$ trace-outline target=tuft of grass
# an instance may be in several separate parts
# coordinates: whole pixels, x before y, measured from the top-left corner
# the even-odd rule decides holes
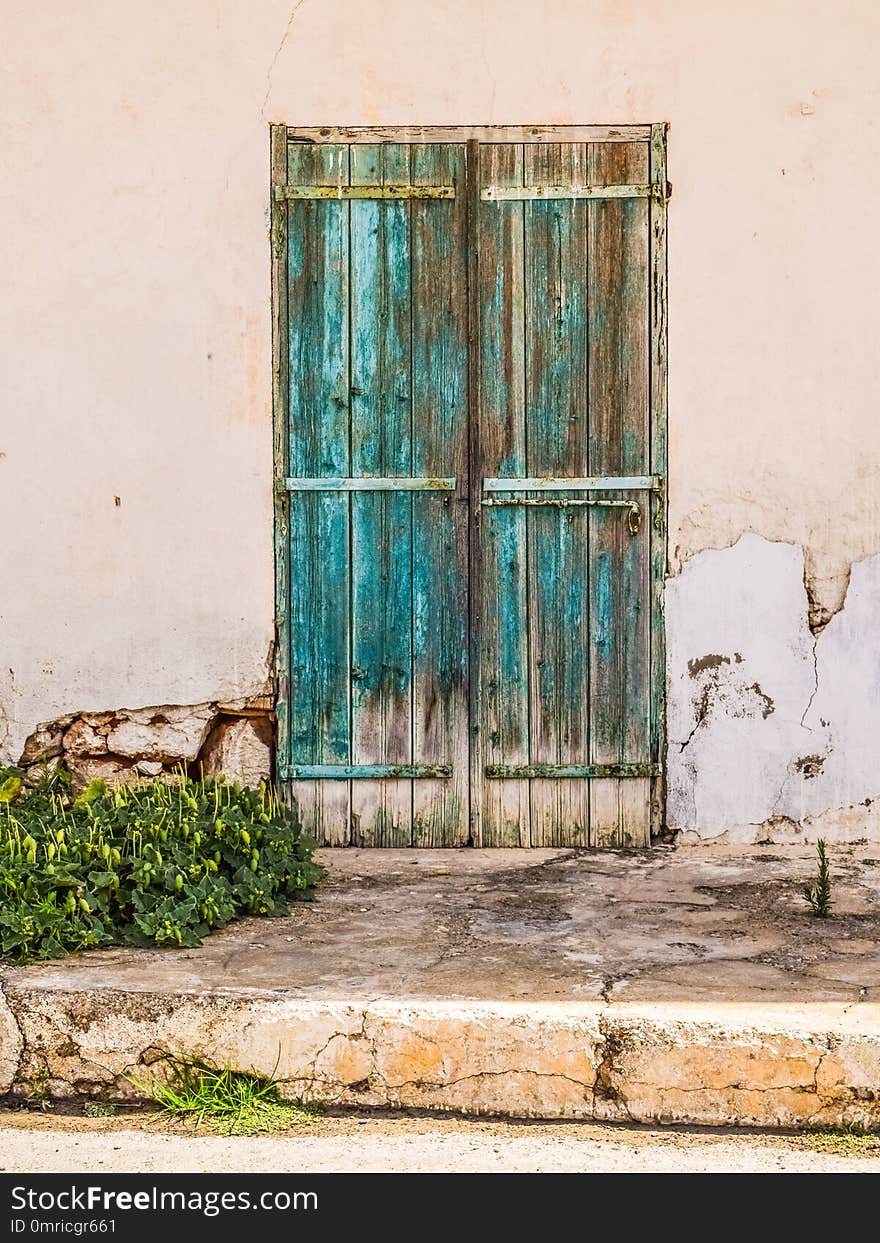
[[[819,918],[825,918],[829,916],[832,903],[830,869],[826,849],[826,842],[820,838],[817,843],[818,866],[816,879],[814,883],[805,885],[802,892],[812,914]]]
[[[814,1150],[840,1156],[854,1156],[875,1157],[880,1156],[880,1134],[855,1127],[850,1129],[826,1128],[809,1132],[803,1138],[806,1147]]]
[[[190,1063],[176,1060],[172,1063],[173,1073],[169,1081],[139,1085],[160,1108],[161,1115],[192,1120],[197,1128],[202,1125],[219,1135],[253,1135],[279,1132],[295,1126],[311,1124],[318,1110],[314,1104],[282,1099],[275,1076],[266,1077],[200,1062]]]

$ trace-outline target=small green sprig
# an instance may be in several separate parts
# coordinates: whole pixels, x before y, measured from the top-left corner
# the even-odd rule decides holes
[[[825,918],[829,916],[832,903],[831,892],[832,887],[825,839],[819,839],[817,843],[818,865],[817,874],[815,882],[807,884],[803,887],[803,896],[812,914],[819,918]]]

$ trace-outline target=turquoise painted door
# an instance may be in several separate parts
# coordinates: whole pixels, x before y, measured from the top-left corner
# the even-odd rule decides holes
[[[651,178],[651,146],[644,142],[486,145],[480,151],[479,269],[480,375],[480,694],[481,843],[488,845],[645,845],[650,840],[652,799],[659,777],[656,713],[662,710],[651,669],[660,659],[658,618],[652,618],[652,554],[661,543],[657,443],[651,427],[651,210]]]
[[[323,843],[379,845],[647,845],[661,805],[663,504],[662,301],[663,142],[580,143],[274,142],[278,442],[279,772],[303,826]]]

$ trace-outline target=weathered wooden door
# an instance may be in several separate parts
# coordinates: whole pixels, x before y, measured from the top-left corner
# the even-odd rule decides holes
[[[369,845],[645,845],[662,814],[663,680],[662,588],[665,553],[665,130],[659,127],[518,134],[446,131],[409,134],[273,129],[279,718],[278,769],[304,827],[322,842]]]

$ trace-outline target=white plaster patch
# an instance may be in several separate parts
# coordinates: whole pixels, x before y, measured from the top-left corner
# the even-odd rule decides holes
[[[668,758],[668,823],[673,827],[711,836],[743,823],[759,824],[774,816],[790,758],[799,751],[805,733],[800,722],[814,688],[813,639],[808,626],[803,577],[803,554],[797,546],[770,542],[756,535],[745,535],[730,549],[707,551],[692,558],[679,576],[668,583],[666,596],[669,753]]]
[[[880,555],[855,564],[845,605],[815,640],[808,627],[808,603],[803,583],[803,557],[799,548],[746,534],[732,548],[698,553],[667,586],[668,782],[668,823],[688,839],[722,837],[729,841],[812,840],[822,836],[837,842],[880,838],[880,816],[873,813],[880,786]]]
[[[853,565],[844,608],[832,618],[816,643],[816,692],[804,720],[809,744],[804,751],[823,758],[814,775],[798,770],[796,778],[787,783],[784,811],[794,818],[820,815],[831,809],[870,804],[880,797],[880,556],[874,556]]]

